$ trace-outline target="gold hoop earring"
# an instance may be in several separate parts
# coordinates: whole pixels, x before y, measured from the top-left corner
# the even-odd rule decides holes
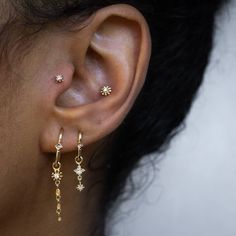
[[[55,182],[56,188],[55,195],[56,193],[56,201],[57,203],[56,212],[58,219],[59,223],[62,220],[61,215],[61,191],[59,187],[62,179],[63,175],[61,171],[61,164],[60,160],[61,156],[61,150],[63,147],[61,141],[62,143],[63,132],[64,132],[63,128],[61,128],[58,140],[58,142],[55,146],[56,150],[56,158],[52,165],[53,171],[51,176],[54,182]]]
[[[81,154],[82,152],[82,146],[83,148],[82,139],[82,134],[80,131],[78,134],[78,138],[77,143],[78,153],[76,157],[75,156],[75,161],[77,165],[77,168],[73,171],[78,175],[77,178],[79,182],[76,188],[77,190],[81,192],[85,187],[84,186],[82,183],[82,175],[84,171],[85,173],[85,169],[82,168],[81,165],[83,161],[83,158]]]

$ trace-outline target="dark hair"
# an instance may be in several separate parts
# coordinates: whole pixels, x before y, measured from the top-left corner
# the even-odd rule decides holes
[[[16,5],[19,13],[28,25],[38,25],[42,26],[48,23],[75,19],[81,21],[98,9],[111,4],[124,3],[132,5],[140,11],[146,19],[150,28],[152,39],[152,54],[149,68],[145,84],[132,109],[126,118],[115,132],[112,139],[112,147],[109,153],[107,161],[108,171],[104,185],[105,191],[102,208],[104,215],[103,224],[106,215],[108,211],[114,203],[118,196],[122,195],[124,185],[133,169],[137,167],[140,159],[146,155],[155,152],[163,152],[166,148],[170,140],[176,133],[179,127],[183,122],[190,108],[197,91],[202,82],[204,70],[208,62],[210,51],[212,47],[212,40],[214,25],[214,15],[223,0],[216,0],[212,1],[204,0],[112,0],[76,0],[72,1],[64,0],[17,0],[11,4]],[[100,230],[98,234],[103,236],[103,229]]]

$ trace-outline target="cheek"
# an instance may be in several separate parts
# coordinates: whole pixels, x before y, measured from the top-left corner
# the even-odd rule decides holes
[[[39,148],[39,137],[41,126],[42,113],[38,114],[36,101],[34,99],[29,88],[22,89],[20,88],[14,89],[9,86],[5,86],[0,89],[0,168],[1,166],[0,175],[0,221],[6,219],[6,215],[11,212],[12,217],[15,210],[15,215],[24,206],[30,206],[31,202],[35,201],[37,192],[41,182],[45,178],[39,178],[39,171],[44,177],[47,172],[47,167],[49,166],[43,157],[41,156]]]

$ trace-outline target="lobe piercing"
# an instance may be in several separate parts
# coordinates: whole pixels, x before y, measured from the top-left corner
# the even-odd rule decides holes
[[[55,192],[57,205],[56,209],[56,213],[58,218],[59,223],[62,219],[61,214],[62,209],[61,208],[61,194],[60,185],[63,175],[61,169],[61,164],[60,160],[61,156],[61,149],[63,149],[62,140],[64,130],[61,128],[58,140],[58,142],[55,146],[56,150],[56,158],[52,165],[53,171],[51,176],[54,182],[55,182],[56,190]]]
[[[101,91],[100,91],[102,96],[106,96],[110,95],[112,91],[111,87],[107,86],[103,86],[101,89]]]
[[[60,74],[56,76],[55,79],[56,83],[61,83],[65,80],[64,79],[63,75]]]
[[[78,153],[76,157],[75,156],[75,161],[77,165],[77,168],[73,171],[78,175],[77,178],[79,183],[78,184],[76,188],[77,190],[81,192],[85,187],[82,183],[82,175],[84,171],[85,173],[85,170],[81,165],[83,161],[83,158],[81,154],[83,145],[82,142],[82,134],[80,131],[78,134],[78,138],[77,143]]]

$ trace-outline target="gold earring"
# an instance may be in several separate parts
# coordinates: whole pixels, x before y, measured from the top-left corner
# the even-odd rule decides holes
[[[56,76],[55,79],[56,83],[61,83],[65,80],[64,79],[63,75],[60,74]]]
[[[112,90],[110,86],[104,86],[100,89],[102,90],[100,91],[102,96],[107,96],[111,94]]]
[[[61,215],[61,192],[59,187],[60,185],[61,180],[63,176],[61,170],[61,165],[60,160],[61,154],[61,150],[63,147],[61,143],[62,142],[63,132],[64,132],[63,128],[61,128],[58,140],[58,142],[55,146],[56,150],[56,158],[52,165],[53,171],[51,176],[54,182],[55,182],[56,188],[55,195],[56,193],[56,203],[57,201],[56,213],[58,217],[58,221],[60,221],[62,220]]]
[[[82,183],[82,175],[84,171],[85,173],[85,169],[82,168],[81,165],[83,161],[83,158],[81,154],[83,145],[82,142],[82,134],[80,131],[78,134],[78,138],[77,143],[78,153],[76,157],[75,156],[75,161],[77,165],[77,168],[73,171],[78,175],[77,178],[79,182],[76,188],[77,190],[81,192],[85,187],[84,186]]]

